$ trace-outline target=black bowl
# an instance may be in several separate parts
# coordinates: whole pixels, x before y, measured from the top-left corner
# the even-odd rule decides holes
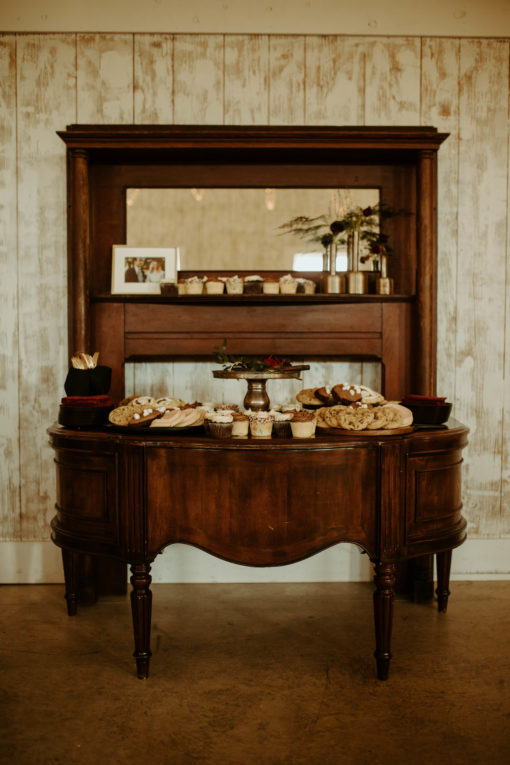
[[[413,420],[415,424],[432,425],[440,425],[446,422],[449,418],[452,408],[452,403],[448,403],[433,405],[405,405],[413,414]]]

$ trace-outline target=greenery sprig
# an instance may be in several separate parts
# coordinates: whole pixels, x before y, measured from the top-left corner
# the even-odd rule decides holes
[[[221,346],[213,346],[213,350],[216,361],[223,366],[224,371],[267,371],[283,369],[287,369],[291,366],[290,362],[286,359],[271,355],[261,359],[254,358],[243,356],[236,356],[227,354],[227,341],[225,338]]]

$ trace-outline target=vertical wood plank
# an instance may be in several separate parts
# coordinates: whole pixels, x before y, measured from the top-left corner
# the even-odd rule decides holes
[[[504,389],[504,346],[505,276],[507,238],[509,42],[493,40],[462,40],[460,46],[460,139],[459,166],[459,255],[458,304],[456,370],[456,409],[459,418],[471,427],[470,444],[467,453],[465,480],[466,515],[473,533],[496,536],[501,530],[501,498],[500,494]]]
[[[505,340],[504,351],[504,373],[503,426],[502,465],[501,498],[501,518],[500,535],[504,537],[510,536],[510,437],[509,433],[510,417],[510,300],[510,223],[507,218],[506,264],[505,308],[504,336]],[[507,156],[509,160],[507,164],[508,169],[507,176],[507,200],[508,210],[507,217],[510,213],[510,124],[507,139]]]
[[[420,39],[403,36],[402,38],[374,38],[367,41],[366,54],[365,98],[365,125],[419,125],[420,105]]]
[[[174,40],[174,117],[176,124],[223,124],[223,35],[177,35]]]
[[[365,44],[357,38],[345,38],[333,36],[307,36],[306,41],[306,63],[305,86],[306,95],[305,124],[349,125],[363,124],[364,112],[364,94]],[[341,382],[359,383],[363,376],[363,364],[359,362],[346,362],[336,363],[332,368],[327,362],[320,363],[317,369],[320,373],[313,384],[334,384]]]
[[[275,36],[269,36],[269,123],[286,125],[297,124],[304,124],[305,92],[305,51],[304,36]]]
[[[225,57],[224,80],[225,97],[224,110],[225,124],[267,124],[269,120],[268,65],[268,35],[239,35],[225,37]]]
[[[458,258],[457,248],[458,226],[458,174],[459,128],[458,80],[460,44],[458,40],[439,38],[425,38],[422,43],[422,68],[421,85],[422,91],[421,124],[436,126],[440,132],[449,132],[450,136],[440,148],[438,156],[438,300],[437,387],[438,395],[446,396],[455,403],[455,355],[452,351],[456,338],[457,310],[457,280]]]
[[[348,125],[364,125],[364,90],[365,68],[365,51],[367,43],[357,38],[346,38],[330,35],[332,36],[307,36],[306,41],[306,103],[305,124]]]
[[[18,166],[19,305],[20,401],[20,462],[23,467],[21,487],[22,535],[24,539],[48,538],[49,521],[54,513],[55,479],[52,455],[47,442],[46,428],[56,419],[68,362],[67,355],[66,180],[65,148],[55,132],[76,119],[75,36],[63,34],[18,36],[17,74]]]
[[[133,34],[78,34],[77,39],[77,88],[78,92],[77,109],[77,121],[81,123],[108,123],[112,124],[129,123],[133,121]]]
[[[173,36],[168,34],[136,34],[134,38],[134,122],[138,124],[171,124],[173,120]]]
[[[19,405],[18,388],[18,312],[17,213],[16,186],[17,182],[16,161],[16,36],[3,34],[0,38],[0,117],[1,133],[0,156],[0,271],[3,275],[0,281],[1,320],[0,327],[0,525],[2,539],[16,540],[20,538],[21,528],[19,493],[20,474],[18,432]]]

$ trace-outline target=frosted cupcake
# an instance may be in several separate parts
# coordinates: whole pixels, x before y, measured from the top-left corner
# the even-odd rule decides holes
[[[233,421],[232,434],[233,437],[247,437],[249,432],[250,419],[248,415],[244,413],[240,412],[232,412]]]
[[[224,282],[218,279],[211,278],[207,280],[205,284],[205,289],[207,294],[223,294],[224,290]]]
[[[279,287],[280,285],[280,294],[296,294],[297,290],[298,283],[296,278],[295,278],[290,274],[281,277]]]
[[[244,294],[262,294],[263,288],[263,280],[261,276],[255,275],[251,275],[244,278]]]
[[[314,294],[316,288],[315,281],[303,278],[297,278],[297,293],[304,294]]]
[[[242,278],[236,275],[226,278],[226,290],[228,294],[242,294],[244,286]]]
[[[208,412],[205,417],[204,425],[206,434],[210,435],[212,438],[223,439],[229,438],[232,436],[233,424],[233,418],[232,413],[226,412]]]
[[[290,425],[291,425],[292,435],[295,438],[310,438],[314,436],[317,422],[314,412],[304,410],[299,412],[294,413]]]
[[[288,438],[292,436],[291,427],[291,421],[294,413],[288,412],[270,411],[273,418],[273,425],[272,436],[279,438]]]
[[[268,279],[270,278],[264,280],[263,285],[263,294],[279,294],[280,290],[280,285],[279,280],[275,279]]]
[[[203,288],[204,284],[203,279],[197,276],[194,276],[186,279],[186,294],[191,295],[203,294]]]
[[[273,419],[271,415],[267,412],[256,412],[250,416],[250,433],[252,437],[259,438],[270,438],[272,433]]]

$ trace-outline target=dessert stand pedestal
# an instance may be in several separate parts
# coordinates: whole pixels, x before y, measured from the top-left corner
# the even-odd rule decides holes
[[[243,403],[245,409],[250,409],[254,411],[268,411],[270,408],[270,400],[266,390],[266,384],[267,380],[276,379],[299,379],[300,372],[309,369],[309,365],[300,365],[284,370],[266,371],[232,370],[217,370],[213,371],[213,377],[219,379],[246,379],[248,387]]]

